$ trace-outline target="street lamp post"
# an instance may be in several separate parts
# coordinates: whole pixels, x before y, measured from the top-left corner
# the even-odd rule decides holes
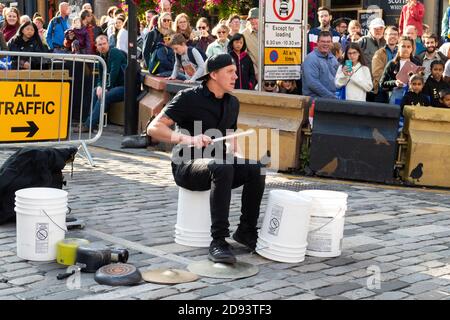
[[[137,90],[137,76],[138,66],[136,42],[137,44],[137,12],[135,3],[131,0],[127,0],[128,10],[128,60],[125,76],[125,115],[124,136],[137,134],[138,125]]]

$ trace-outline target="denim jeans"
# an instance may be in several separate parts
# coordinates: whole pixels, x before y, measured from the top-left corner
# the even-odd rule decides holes
[[[105,110],[104,108],[105,113],[108,112],[109,108],[111,104],[117,102],[124,101],[124,96],[125,90],[124,86],[118,86],[120,87],[115,87],[107,91],[105,95]],[[97,97],[94,91],[94,97],[93,104],[94,106],[91,114],[84,123],[85,126],[89,127],[92,121],[92,128],[97,128],[99,123],[100,113],[100,109],[101,101]]]
[[[243,228],[252,229],[256,228],[257,223],[260,212],[260,205],[265,187],[265,176],[261,169],[264,166],[259,163],[251,163],[247,160],[234,158],[233,163],[220,164],[213,159],[205,159],[192,160],[181,164],[172,164],[172,169],[176,184],[186,189],[194,191],[202,191],[211,190],[210,199],[211,221],[211,235],[213,239],[217,239],[224,238],[229,236],[229,210],[232,190],[243,185],[241,201],[241,211],[240,224]]]

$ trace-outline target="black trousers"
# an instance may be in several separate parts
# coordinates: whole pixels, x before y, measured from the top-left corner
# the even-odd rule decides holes
[[[194,191],[202,191],[211,190],[210,198],[211,220],[211,235],[213,239],[217,239],[224,238],[229,236],[229,211],[231,196],[231,190],[239,187],[243,185],[241,213],[240,222],[240,227],[251,229],[256,228],[257,223],[260,211],[260,206],[265,187],[265,175],[262,169],[263,165],[254,161],[250,164],[248,160],[234,158],[233,163],[222,163],[213,159],[197,159],[181,164],[172,164],[173,174],[177,185],[186,189]]]

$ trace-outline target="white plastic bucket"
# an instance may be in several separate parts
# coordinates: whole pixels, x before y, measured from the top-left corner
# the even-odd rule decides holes
[[[17,253],[18,257],[28,260],[35,261],[51,261],[56,259],[56,246],[57,242],[64,239],[66,228],[66,214],[68,210],[67,203],[67,192],[59,189],[49,188],[28,188],[16,191],[16,205],[15,210],[16,214],[17,246]],[[47,203],[46,197],[51,202],[60,203],[55,206]],[[23,204],[19,199],[28,199]],[[32,203],[36,200],[36,204]]]
[[[256,251],[260,255],[269,259],[282,262],[293,263],[302,262],[305,258],[307,243],[307,237],[309,226],[311,199],[296,192],[284,190],[272,190],[269,194],[268,204],[264,218],[263,224],[259,232]]]
[[[347,201],[348,195],[343,192],[324,190],[305,190],[298,193],[312,198],[310,227],[308,235],[308,244],[306,254],[310,256],[321,257],[336,257],[342,254],[342,246],[345,218],[345,214],[347,207]]]
[[[210,230],[211,226],[210,205],[210,190],[206,191],[192,191],[179,187],[177,218],[177,222],[175,226],[175,242],[183,245],[195,247],[209,247],[212,240]]]

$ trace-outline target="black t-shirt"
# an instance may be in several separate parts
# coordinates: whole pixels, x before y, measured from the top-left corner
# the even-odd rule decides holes
[[[192,136],[204,134],[214,138],[227,135],[227,131],[235,131],[237,128],[237,122],[239,111],[239,102],[237,98],[227,93],[221,98],[216,98],[214,94],[209,90],[204,82],[202,85],[180,91],[165,107],[162,112],[175,122],[184,134],[188,134]],[[191,158],[198,158],[198,155],[192,155]]]

